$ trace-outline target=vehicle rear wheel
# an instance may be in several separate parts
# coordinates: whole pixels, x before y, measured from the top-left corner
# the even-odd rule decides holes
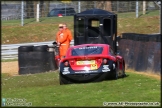
[[[60,85],[64,85],[64,84],[61,79],[59,79]]]
[[[115,80],[119,79],[118,78],[118,71],[116,67],[116,66],[115,62],[113,65],[115,65],[115,69],[113,69],[112,79],[113,78]]]
[[[73,83],[67,80],[62,76],[59,74],[59,79],[60,85],[71,84]]]
[[[126,76],[125,72],[125,68],[123,64],[122,69],[122,76],[120,77],[124,78]]]
[[[113,79],[116,80],[118,79],[118,73],[116,68],[112,71],[114,71],[113,74]]]

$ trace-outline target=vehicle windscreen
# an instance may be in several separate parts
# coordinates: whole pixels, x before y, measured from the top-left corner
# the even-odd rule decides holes
[[[79,56],[90,55],[101,54],[103,50],[103,47],[97,46],[82,46],[84,47],[80,47],[72,49],[71,54],[72,52],[72,56]]]
[[[52,10],[50,13],[50,15],[54,15],[58,13],[58,9],[54,9],[56,10]]]

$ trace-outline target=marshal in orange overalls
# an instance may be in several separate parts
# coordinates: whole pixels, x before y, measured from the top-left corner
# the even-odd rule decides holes
[[[63,30],[62,24],[59,24],[59,30],[56,35],[56,39],[57,43],[60,43],[60,49],[59,47],[60,53],[60,57],[62,60],[63,56],[65,56],[67,51],[69,47],[70,42],[69,41],[67,33],[65,30]]]
[[[70,43],[73,38],[72,35],[71,31],[68,29],[66,24],[63,24],[63,27],[66,32],[68,36],[69,42],[69,46],[70,48]]]

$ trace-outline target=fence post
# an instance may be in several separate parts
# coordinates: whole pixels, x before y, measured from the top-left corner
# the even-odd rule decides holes
[[[117,12],[119,12],[119,1],[115,1],[117,2]]]
[[[138,18],[138,0],[136,0],[136,18]]]
[[[66,2],[65,4],[65,17],[66,15]]]
[[[146,1],[143,1],[143,14],[146,14]]]
[[[80,0],[78,2],[78,13],[80,13]]]
[[[96,8],[96,2],[98,1],[94,1],[94,8]]]
[[[161,6],[159,8],[160,8],[159,13],[160,11],[160,26],[159,33],[162,34],[161,29],[162,25],[161,27]],[[160,0],[160,5],[161,5],[161,1]]]
[[[161,26],[162,28],[161,23],[161,6],[159,11],[160,13],[160,27],[159,32],[161,35]]]
[[[159,9],[159,13],[160,17],[159,23],[160,21],[160,27],[159,32],[161,35],[161,1],[159,0],[155,1],[154,2],[158,5]]]
[[[21,5],[21,26],[25,25],[24,24],[23,15],[24,17],[24,5],[23,0],[22,0]]]
[[[37,4],[37,12],[36,21],[39,22],[39,4]]]

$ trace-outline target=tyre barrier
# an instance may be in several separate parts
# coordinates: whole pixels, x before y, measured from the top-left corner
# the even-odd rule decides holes
[[[130,34],[128,37],[128,35],[129,33],[125,33],[123,38],[119,41],[119,45],[120,55],[124,57],[126,65],[126,69],[132,69],[137,71],[152,72],[161,73],[161,40],[157,40],[160,39],[161,35],[159,34],[151,35],[153,34],[147,35],[141,34],[143,35],[137,34]],[[132,36],[131,39],[129,36]],[[134,35],[134,39],[133,37]]]
[[[33,51],[33,47],[35,46],[22,46],[18,48],[18,52],[28,52]]]
[[[47,52],[48,50],[48,45],[40,45],[42,46],[37,46],[33,47],[33,51],[40,52]]]
[[[130,33],[123,33],[122,35],[122,39],[124,39],[138,41],[149,42],[147,41],[157,42],[161,42],[161,34],[144,34]]]
[[[18,60],[19,72],[17,73],[22,74],[32,74],[46,72],[53,70],[55,70],[59,68],[56,65],[56,61],[54,60],[54,56],[55,56],[54,52],[50,52],[48,51],[48,47],[47,45],[43,45],[41,46],[20,46],[18,49]]]

